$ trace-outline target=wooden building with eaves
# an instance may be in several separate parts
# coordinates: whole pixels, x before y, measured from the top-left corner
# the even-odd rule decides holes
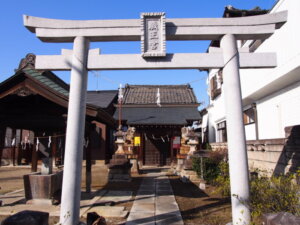
[[[139,137],[140,143],[134,147],[140,164],[145,165],[160,165],[158,166],[170,165],[172,161],[175,161],[179,148],[174,146],[174,139],[180,139],[181,133],[181,128],[185,126],[191,126],[194,121],[200,121],[200,115],[198,109],[199,104],[193,91],[190,85],[125,85],[124,95],[121,108],[121,118],[123,126],[130,126],[136,128],[135,136]],[[119,117],[119,105],[115,105],[117,109],[114,116],[117,121]],[[159,102],[157,95],[158,91],[160,97]]]
[[[29,54],[22,61],[15,74],[0,84],[0,163],[17,165],[26,164],[32,164],[33,170],[36,170],[37,163],[42,157],[50,156],[54,159],[56,164],[63,164],[65,136],[69,93],[69,85],[67,84],[50,71],[39,71],[34,68],[34,54]],[[115,122],[112,116],[115,110],[113,104],[117,99],[117,91],[87,91],[86,121],[86,127],[85,138],[90,140],[86,143],[84,157],[87,150],[90,154],[91,159],[96,162],[98,161],[103,163],[107,162],[113,153],[113,131],[115,126]]]

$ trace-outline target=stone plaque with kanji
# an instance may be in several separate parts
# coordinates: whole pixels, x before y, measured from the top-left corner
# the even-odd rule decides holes
[[[141,14],[142,26],[141,45],[142,52],[142,56],[145,57],[161,57],[166,56],[166,39],[165,18],[165,13],[143,13]]]

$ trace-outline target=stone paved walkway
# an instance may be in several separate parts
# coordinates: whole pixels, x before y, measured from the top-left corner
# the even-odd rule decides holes
[[[143,180],[137,194],[129,215],[127,220],[126,225],[142,224],[147,225],[184,225],[181,214],[174,196],[173,191],[168,178],[165,172],[161,172],[159,173],[148,173],[146,177]]]

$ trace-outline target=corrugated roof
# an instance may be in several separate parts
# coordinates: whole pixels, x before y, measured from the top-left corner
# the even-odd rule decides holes
[[[123,104],[156,104],[157,96],[158,88],[160,93],[160,100],[161,104],[198,104],[197,100],[192,88],[188,85],[126,85],[125,89],[124,94]]]
[[[122,120],[126,120],[128,125],[186,125],[188,120],[192,121],[200,119],[200,115],[196,107],[140,107],[136,108],[131,107],[127,108],[122,108]],[[118,120],[118,108],[114,115],[114,119]]]
[[[97,106],[97,107],[106,108],[109,106],[116,97],[118,92],[117,90],[104,90],[100,91],[88,91],[87,94],[87,103],[90,104]]]
[[[23,72],[30,76],[41,83],[50,88],[63,95],[68,96],[69,96],[69,91],[66,87],[62,87],[64,86],[58,83],[60,82],[55,81],[55,79],[51,79],[49,75],[45,72],[40,72],[34,69],[28,68],[28,67],[23,69]]]

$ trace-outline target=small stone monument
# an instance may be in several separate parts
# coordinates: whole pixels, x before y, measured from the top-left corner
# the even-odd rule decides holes
[[[189,145],[189,150],[187,154],[186,160],[184,162],[183,168],[180,173],[181,179],[184,182],[200,182],[200,179],[195,171],[194,171],[192,167],[193,159],[194,156],[197,151],[198,140],[198,136],[194,131],[194,130],[189,128],[186,130],[184,130],[183,137],[188,140],[187,143],[188,147]]]
[[[140,137],[135,137],[135,127],[128,127],[128,129],[125,136],[125,146],[126,150],[125,152],[132,165],[131,170],[131,174],[138,174],[139,172],[138,157],[134,148],[139,146],[140,144]]]
[[[115,135],[117,139],[115,143],[117,144],[117,149],[115,153],[110,161],[108,165],[109,172],[108,179],[109,182],[115,182],[122,181],[129,182],[131,181],[131,177],[130,170],[132,166],[132,165],[128,159],[126,153],[125,155],[124,146],[125,142],[124,138],[126,134],[126,132],[124,132],[119,128]]]
[[[190,149],[190,147],[191,146],[187,145],[188,137],[187,139],[188,127],[182,127],[181,130],[180,148],[179,155],[178,153],[176,157],[177,159],[177,165],[175,171],[176,169],[176,174],[180,174],[184,166],[185,161],[188,153]]]

